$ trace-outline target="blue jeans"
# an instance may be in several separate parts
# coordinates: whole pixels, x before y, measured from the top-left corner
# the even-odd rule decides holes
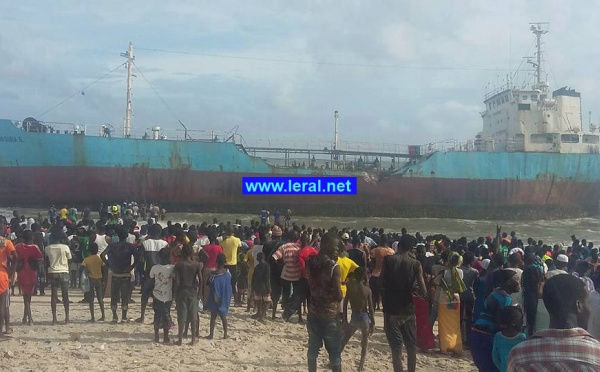
[[[307,318],[308,342],[308,351],[307,356],[308,360],[316,360],[318,356],[320,349],[324,344],[329,356],[331,366],[341,366],[341,353],[342,331],[340,320],[337,318],[320,318],[312,316],[309,314]]]

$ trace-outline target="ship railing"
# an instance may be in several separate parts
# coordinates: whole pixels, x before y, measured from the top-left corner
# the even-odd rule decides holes
[[[472,151],[472,145],[470,141],[465,142],[461,142],[457,140],[453,139],[449,139],[444,141],[434,142],[427,144],[421,146],[421,154],[426,155],[430,154],[434,152],[451,152],[468,151]]]
[[[243,150],[247,148],[254,148],[312,150],[319,151],[325,150],[332,151],[334,147],[332,141],[314,140],[309,138],[297,139],[246,139],[234,130],[229,131],[168,129],[160,128],[159,133],[159,140],[186,140],[197,141],[230,142],[234,143]],[[454,139],[418,145],[411,145],[396,143],[375,143],[352,141],[339,141],[336,150],[384,154],[392,157],[397,154],[408,154],[412,151],[417,151],[416,155],[426,155],[438,151],[446,152],[451,151],[469,151],[469,143],[461,143]],[[38,121],[42,126],[43,130],[35,130],[39,132],[62,134],[78,134],[96,136],[108,136],[121,137],[122,135],[116,127],[109,123],[94,125],[48,121]],[[158,126],[142,128],[133,126],[131,138],[153,139],[153,130]],[[30,132],[32,128],[22,121],[12,120],[14,126]]]
[[[10,120],[16,127],[27,132],[35,132],[55,134],[77,134],[91,136],[118,137],[123,137],[122,128],[108,123],[104,123],[96,125],[51,121],[38,121]],[[186,140],[206,141],[244,143],[243,138],[237,133],[230,131],[198,130],[188,130],[184,134],[184,130],[165,128],[157,126],[132,126],[131,138],[146,139],[153,139],[153,130],[157,130],[159,139],[166,140]]]
[[[495,88],[490,91],[485,93],[484,98],[484,100],[486,100],[500,93],[510,89],[510,85],[509,83],[505,83],[500,86]]]
[[[332,170],[357,171],[372,171],[376,172],[385,171],[393,172],[403,166],[406,162],[406,160],[395,162],[387,160],[383,160],[378,163],[371,161],[358,162],[357,159],[337,160],[333,160],[325,158],[317,158],[312,161],[310,159],[294,157],[284,159],[276,157],[262,157],[263,160],[270,164],[279,168],[296,169]]]
[[[318,140],[312,140],[309,138],[302,139],[248,139],[244,141],[244,146],[249,147],[276,149],[280,148],[301,150],[313,150],[317,151],[326,150],[334,150],[333,142]],[[336,150],[345,151],[386,153],[391,155],[396,154],[407,154],[411,145],[387,143],[373,143],[363,142],[339,141]]]
[[[60,122],[51,121],[11,120],[16,127],[28,132],[46,133],[67,134],[86,134],[88,129],[88,125],[83,124]]]

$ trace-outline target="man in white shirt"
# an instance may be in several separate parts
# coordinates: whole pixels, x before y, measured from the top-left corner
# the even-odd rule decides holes
[[[154,318],[155,342],[159,342],[159,330],[162,328],[164,332],[164,343],[169,343],[169,338],[168,334],[171,323],[170,311],[173,295],[172,291],[173,283],[173,277],[174,265],[169,264],[169,249],[163,248],[159,251],[160,261],[153,266],[150,271],[148,280],[153,282],[153,291],[152,293],[154,298],[153,302]]]
[[[69,283],[69,262],[72,258],[71,252],[68,246],[62,243],[67,241],[67,237],[63,234],[55,232],[50,235],[50,245],[44,248],[48,261],[48,278],[51,288],[51,307],[53,319],[53,324],[57,324],[56,307],[58,300],[58,290],[60,287],[62,294],[62,300],[65,311],[65,324],[69,323],[69,299],[68,295]]]
[[[153,293],[154,287],[154,282],[150,277],[150,272],[153,267],[154,266],[160,263],[160,251],[164,248],[168,246],[168,243],[160,238],[162,228],[158,223],[149,227],[147,238],[142,243],[142,250],[144,266],[141,292],[141,314],[140,318],[136,319],[136,322],[143,323],[145,318],[145,311],[150,297]]]

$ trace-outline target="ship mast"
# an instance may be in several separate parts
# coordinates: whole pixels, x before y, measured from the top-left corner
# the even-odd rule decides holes
[[[334,135],[333,150],[338,150],[338,120],[339,114],[338,116],[338,111],[335,111],[334,115],[335,123]]]
[[[131,42],[129,44],[128,51],[124,53],[121,53],[121,56],[128,59],[127,64],[127,73],[128,71],[127,80],[127,95],[126,110],[124,124],[124,129],[123,133],[124,137],[131,137],[131,117],[132,113],[131,100],[132,87],[133,77],[133,63],[134,59],[133,50],[133,46]]]
[[[536,70],[535,72],[536,80],[535,89],[546,90],[542,87],[546,87],[546,83],[542,81],[542,69],[541,40],[541,36],[549,31],[541,27],[548,24],[547,22],[538,22],[536,23],[532,23],[530,28],[532,32],[536,35],[536,62],[530,62],[535,65]]]

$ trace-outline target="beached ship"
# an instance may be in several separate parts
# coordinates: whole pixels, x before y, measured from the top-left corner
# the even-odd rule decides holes
[[[187,131],[184,140],[165,139],[155,126],[152,135],[137,139],[131,136],[131,93],[133,48],[123,55],[128,58],[127,106],[123,137],[116,137],[106,125],[94,136],[78,125],[67,131],[56,131],[52,125],[29,118],[20,122],[0,120],[0,205],[39,206],[64,203],[93,206],[99,203],[132,200],[158,203],[172,210],[255,212],[265,207],[294,210],[295,214],[357,216],[409,216],[479,218],[554,218],[596,215],[600,198],[600,137],[596,130],[583,131],[580,93],[566,87],[550,92],[548,84],[542,79],[541,37],[545,32],[539,23],[530,26],[537,39],[537,56],[532,62],[535,68],[535,82],[529,90],[508,85],[486,96],[482,131],[467,145],[447,151],[425,151],[427,146],[415,146],[405,153],[389,153],[393,166],[380,166],[379,160],[384,154],[340,150],[335,141],[332,149],[300,151],[307,160],[307,165],[272,164],[256,154],[266,149],[250,149],[231,141],[189,139]],[[357,176],[358,195],[243,195],[241,183],[244,176]],[[315,153],[330,156],[331,164],[314,165]],[[376,160],[368,164],[363,163],[368,158]],[[291,149],[280,149],[289,156]]]

